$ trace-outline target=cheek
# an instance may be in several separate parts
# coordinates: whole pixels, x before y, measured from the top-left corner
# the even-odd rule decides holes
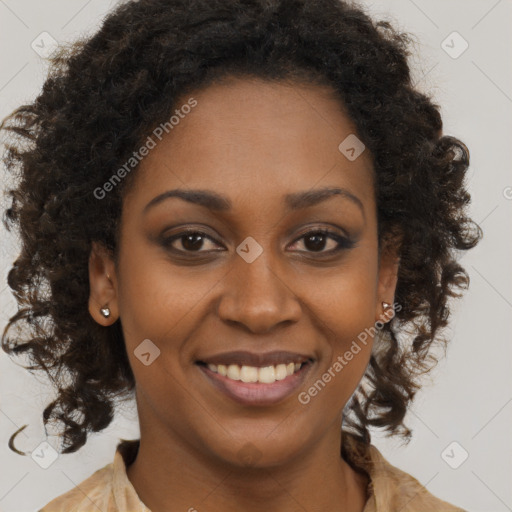
[[[215,279],[196,270],[174,267],[163,257],[149,259],[146,251],[146,258],[134,251],[124,258],[119,268],[122,285],[119,291],[119,311],[122,318],[123,332],[128,355],[139,391],[145,398],[139,402],[139,407],[151,407],[152,413],[147,412],[148,417],[156,411],[168,421],[175,416],[175,410],[186,410],[190,394],[187,388],[187,373],[190,369],[190,362],[187,358],[186,343],[195,327],[200,324],[201,300],[207,300],[208,292],[219,278]],[[143,363],[142,354],[149,352],[148,365]],[[139,347],[146,347],[144,351]],[[147,339],[153,344],[148,344]]]
[[[167,339],[180,339],[180,332],[186,332],[194,317],[194,309],[199,307],[202,300],[207,300],[208,291],[212,289],[223,275],[218,273],[206,273],[197,267],[174,267],[163,257],[149,259],[135,253],[125,258],[120,268],[122,285],[119,291],[119,309],[123,322],[123,326],[127,331],[127,344],[140,343],[141,339],[149,338],[163,342]]]
[[[377,298],[377,262],[370,251],[361,250],[354,253],[344,264],[322,277],[315,276],[307,285],[310,292],[306,295],[309,304],[315,317],[327,327],[331,329],[333,335],[344,340],[357,336],[360,332],[374,323],[375,311],[375,306]]]
[[[347,400],[363,376],[370,357],[372,346],[372,335],[375,319],[375,306],[377,294],[377,260],[371,251],[360,251],[349,259],[327,278],[317,278],[309,283],[308,306],[312,320],[323,333],[325,358],[320,363],[320,372],[330,372],[325,377],[330,382],[329,387],[332,393],[332,399],[337,402],[342,398]]]

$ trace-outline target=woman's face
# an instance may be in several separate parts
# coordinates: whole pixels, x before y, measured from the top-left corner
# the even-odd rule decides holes
[[[137,169],[134,183],[123,204],[118,267],[98,250],[91,259],[91,315],[104,326],[121,319],[128,354],[135,378],[141,435],[161,443],[172,441],[183,450],[232,464],[275,465],[314,448],[318,443],[339,442],[343,407],[358,386],[370,357],[372,340],[358,341],[358,337],[383,317],[382,301],[393,303],[397,269],[393,257],[378,257],[376,208],[370,155],[350,139],[339,149],[340,143],[357,130],[335,101],[319,86],[287,85],[237,79],[182,97],[172,126],[156,143]],[[108,303],[113,315],[108,320],[100,316],[98,306]],[[243,380],[259,380],[247,383],[237,380],[240,365]],[[338,189],[338,193],[319,194],[319,190]],[[333,235],[317,233],[328,228]],[[112,283],[104,276],[109,271]]]

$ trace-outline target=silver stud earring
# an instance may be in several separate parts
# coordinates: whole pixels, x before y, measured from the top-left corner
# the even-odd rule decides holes
[[[111,313],[109,308],[107,307],[99,308],[102,315],[106,318],[108,318],[109,317]]]
[[[392,305],[386,302],[382,302],[382,306],[384,309],[385,310],[391,309],[393,308]]]

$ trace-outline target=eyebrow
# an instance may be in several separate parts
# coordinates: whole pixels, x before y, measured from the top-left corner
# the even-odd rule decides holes
[[[155,197],[144,207],[143,214],[158,204],[169,198],[179,198],[188,202],[202,206],[214,211],[224,212],[232,209],[232,203],[230,199],[215,192],[207,190],[193,189],[175,189],[164,192]],[[332,187],[324,188],[288,194],[284,196],[285,202],[289,210],[298,210],[316,205],[332,197],[337,196],[350,200],[354,204],[358,206],[364,217],[365,213],[363,203],[359,198],[347,190],[342,188]]]

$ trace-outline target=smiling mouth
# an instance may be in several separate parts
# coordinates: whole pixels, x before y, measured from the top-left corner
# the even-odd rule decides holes
[[[212,386],[230,399],[245,406],[272,406],[281,403],[292,395],[303,383],[312,369],[315,362],[313,358],[305,358],[302,362],[296,361],[282,362],[284,357],[280,357],[281,361],[271,365],[268,364],[268,357],[265,363],[256,363],[267,366],[253,366],[233,363],[227,364],[221,364],[216,356],[216,362],[197,361],[196,365]]]
[[[258,352],[241,350],[207,355],[202,355],[195,362],[196,366],[206,378],[208,383],[230,399],[247,406],[269,406],[278,404],[291,396],[302,384],[314,366],[316,358],[310,354],[293,352],[280,350],[268,352]]]
[[[271,384],[277,381],[281,381],[298,372],[308,362],[298,363],[291,362],[284,364],[271,365],[261,367],[244,365],[232,364],[227,365],[223,364],[207,364],[200,361],[196,364],[207,367],[211,371],[228,379],[234,381],[240,381],[244,383],[254,383]]]

